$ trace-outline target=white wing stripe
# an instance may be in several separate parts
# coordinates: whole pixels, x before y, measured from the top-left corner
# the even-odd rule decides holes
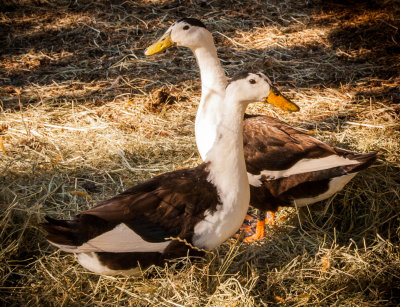
[[[131,229],[123,223],[119,224],[113,229],[98,236],[79,246],[69,246],[57,244],[49,242],[66,252],[78,253],[97,252],[116,252],[114,253],[123,252],[158,252],[162,253],[169,244],[170,241],[155,243],[145,241]]]
[[[293,175],[322,170],[343,166],[352,165],[360,163],[360,162],[356,160],[352,160],[336,155],[332,155],[323,158],[313,159],[303,159],[299,161],[291,167],[287,169],[283,170],[274,171],[268,170],[264,170],[258,175],[248,174],[249,183],[254,186],[260,186],[261,184],[260,178],[264,177],[270,180],[275,180],[281,178],[288,177]]]

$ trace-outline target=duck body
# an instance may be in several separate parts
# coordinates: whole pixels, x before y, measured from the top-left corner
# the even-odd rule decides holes
[[[259,210],[275,211],[281,206],[293,206],[302,207],[328,198],[342,189],[359,171],[368,167],[376,160],[376,152],[362,154],[330,146],[309,135],[274,118],[263,116],[248,116],[244,123],[244,151],[251,193],[250,203]]]
[[[264,75],[247,73],[245,77],[230,84],[223,100],[224,112],[220,114],[220,121],[216,134],[216,141],[208,152],[204,162],[197,167],[163,174],[137,185],[110,199],[102,202],[91,209],[82,212],[70,220],[59,220],[47,217],[47,222],[41,225],[47,232],[47,241],[66,252],[74,253],[79,263],[87,269],[100,274],[132,274],[137,272],[139,266],[144,267],[154,264],[159,264],[168,259],[199,253],[199,249],[211,250],[233,235],[241,225],[249,207],[250,192],[243,150],[243,118],[245,109],[248,104],[266,97],[270,91],[269,81]]]
[[[182,170],[163,174],[133,187],[114,197],[101,203],[89,210],[83,211],[71,220],[57,220],[47,217],[47,222],[41,225],[47,232],[47,240],[57,247],[66,252],[74,253],[79,263],[87,269],[102,274],[130,273],[135,271],[139,263],[144,267],[153,264],[160,264],[165,260],[184,255],[189,251],[196,253],[183,243],[176,240],[166,239],[173,237],[178,237],[192,244],[196,225],[203,220],[207,214],[212,216],[217,210],[217,206],[221,206],[220,200],[216,187],[207,180],[209,173],[206,162],[195,168]]]
[[[353,152],[330,146],[303,132],[275,118],[262,115],[245,115],[243,133],[245,159],[251,193],[250,205],[260,210],[276,211],[279,206],[305,206],[328,198],[343,188],[359,171],[368,167],[376,160],[376,152],[364,154]],[[218,120],[218,114],[223,113],[223,107],[219,104],[224,94],[227,81],[224,71],[217,56],[217,52],[211,34],[201,22],[196,19],[188,18],[183,18],[172,25],[164,35],[170,37],[171,41],[191,49],[195,56],[200,69],[202,89],[202,94],[196,118],[195,129],[197,147],[203,160],[215,140]],[[147,56],[159,51],[155,43],[146,50]]]

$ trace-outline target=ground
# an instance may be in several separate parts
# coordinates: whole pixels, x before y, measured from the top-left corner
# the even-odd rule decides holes
[[[396,1],[329,1],[307,0],[230,1],[38,0],[4,0],[0,9],[0,302],[5,305],[123,305],[144,306],[161,305],[176,306],[329,305],[380,306],[400,303],[400,214],[400,44],[400,3]],[[299,114],[288,114],[260,105],[249,108],[249,113],[269,114],[302,128],[330,144],[361,152],[380,151],[379,159],[375,165],[360,174],[341,192],[328,200],[300,210],[286,209],[279,212],[277,226],[267,229],[268,237],[259,243],[245,244],[231,240],[202,259],[181,259],[163,268],[153,266],[139,277],[104,277],[87,272],[76,263],[72,256],[58,251],[47,243],[37,225],[46,214],[56,217],[68,217],[122,191],[131,185],[162,172],[197,165],[200,161],[194,141],[194,120],[200,96],[199,74],[193,55],[186,48],[172,48],[157,56],[144,57],[144,49],[163,33],[172,22],[185,15],[202,19],[215,38],[220,58],[229,76],[244,69],[261,70],[270,76],[282,92],[302,107]]]

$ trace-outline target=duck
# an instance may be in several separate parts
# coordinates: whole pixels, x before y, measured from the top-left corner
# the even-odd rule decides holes
[[[281,207],[303,207],[327,199],[344,188],[344,186],[362,170],[367,168],[374,163],[377,157],[377,152],[365,153],[359,153],[328,145],[297,128],[291,126],[273,117],[262,115],[245,115],[243,129],[244,152],[251,193],[250,205],[257,209],[257,223],[254,231],[248,225],[252,223],[251,218],[243,224],[242,230],[247,231],[245,242],[251,242],[265,238],[265,224],[275,225],[275,212]],[[194,18],[182,18],[172,24],[158,40],[146,49],[145,54],[149,56],[160,52],[172,46],[181,46],[189,48],[194,54],[200,70],[201,82],[201,97],[196,116],[195,125],[195,137],[200,156],[204,160],[217,137],[216,129],[222,113],[223,107],[220,103],[223,99],[228,79],[217,55],[217,51],[212,35],[207,29],[203,22]],[[276,104],[281,99],[286,99],[281,95],[276,95]],[[294,109],[288,111],[298,111]]]
[[[244,72],[233,78],[226,89],[224,98],[220,103],[223,108],[217,130],[217,138],[201,164],[193,168],[173,171],[156,176],[96,205],[92,208],[81,212],[71,219],[57,219],[47,216],[41,226],[46,233],[46,238],[48,242],[63,251],[74,254],[79,264],[88,270],[98,274],[111,275],[121,274],[126,275],[135,275],[142,269],[154,264],[159,265],[168,260],[188,255],[197,255],[215,248],[233,235],[240,227],[248,209],[250,197],[250,191],[243,151],[243,117],[247,104],[263,100],[268,103],[273,95],[271,82],[263,73]],[[299,108],[293,103],[286,100],[284,108]]]

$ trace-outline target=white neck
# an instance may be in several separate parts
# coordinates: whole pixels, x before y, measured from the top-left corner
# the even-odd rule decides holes
[[[205,161],[210,163],[208,180],[214,184],[217,188],[222,206],[217,207],[217,211],[212,214],[207,214],[204,220],[196,225],[193,243],[197,246],[209,249],[214,248],[223,242],[235,233],[239,228],[242,223],[249,206],[250,193],[243,151],[243,119],[245,107],[241,104],[233,103],[231,99],[224,99],[221,104],[225,111],[221,113],[220,121],[216,133],[216,139],[214,144],[207,154]]]
[[[210,162],[210,177],[212,182],[214,182],[223,193],[230,193],[232,189],[233,185],[240,186],[245,181],[247,182],[247,174],[244,157],[243,144],[243,119],[245,107],[237,104],[230,104],[229,106],[225,106],[224,111],[221,115],[220,121],[216,131],[216,140],[211,148],[206,155],[205,162]],[[246,180],[241,180],[242,177]]]
[[[212,38],[211,34],[205,38],[201,47],[195,48],[192,49],[198,63],[200,69],[202,88],[202,94],[200,103],[196,117],[195,128],[196,141],[199,152],[203,160],[205,159],[207,153],[211,148],[214,143],[216,135],[216,128],[219,121],[221,104],[220,103],[224,98],[225,94],[225,90],[227,83],[227,79],[224,71],[217,56],[217,51]]]

